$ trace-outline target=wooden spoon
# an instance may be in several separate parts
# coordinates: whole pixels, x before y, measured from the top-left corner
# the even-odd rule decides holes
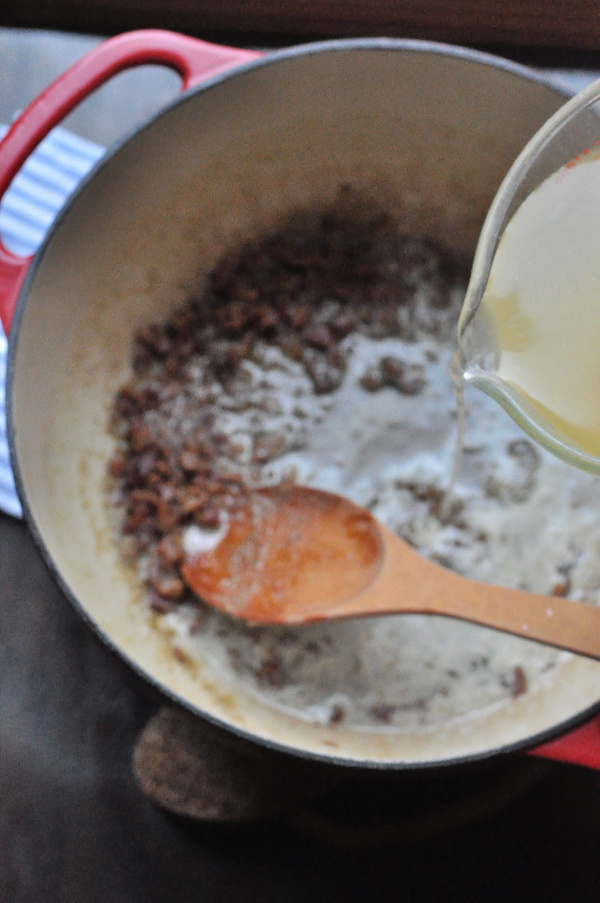
[[[232,616],[254,622],[277,624],[297,624],[320,620],[402,612],[441,615],[457,618],[600,659],[600,609],[588,604],[481,583],[456,574],[422,557],[406,542],[377,522],[369,512],[336,495],[301,486],[267,488],[249,492],[245,503],[232,514],[218,544],[209,551],[187,553],[182,568],[183,577],[193,592],[212,606]]]

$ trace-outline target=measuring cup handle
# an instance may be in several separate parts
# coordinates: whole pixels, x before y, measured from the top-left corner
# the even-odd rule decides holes
[[[580,765],[600,771],[600,715],[585,724],[554,740],[535,748],[531,753],[534,755],[566,763]]]
[[[125,33],[105,41],[94,48],[61,75],[33,101],[15,121],[0,144],[0,201],[25,161],[49,131],[90,94],[113,76],[126,69],[141,65],[158,64],[174,69],[182,78],[181,89],[184,91],[210,76],[234,67],[259,56],[256,52],[216,45],[173,32],[149,29]],[[0,319],[7,335],[9,330],[18,296],[31,261],[31,257],[20,257],[10,252],[0,240]]]

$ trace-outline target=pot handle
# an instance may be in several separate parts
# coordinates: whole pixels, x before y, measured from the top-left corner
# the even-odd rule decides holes
[[[125,33],[105,41],[94,48],[61,75],[33,101],[15,121],[0,144],[0,201],[25,161],[49,131],[90,94],[113,76],[126,69],[145,64],[161,64],[173,69],[182,77],[181,91],[184,91],[210,76],[234,67],[262,55],[256,52],[216,45],[173,32],[149,29]],[[7,335],[19,293],[32,258],[16,256],[4,246],[0,236],[0,319]]]
[[[532,750],[531,754],[561,762],[585,766],[600,771],[600,716],[596,716],[585,724],[554,740],[539,746]]]

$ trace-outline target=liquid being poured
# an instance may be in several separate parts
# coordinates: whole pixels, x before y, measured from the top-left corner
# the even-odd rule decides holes
[[[600,460],[600,152],[594,151],[582,156],[553,174],[525,200],[509,223],[498,246],[482,302],[463,331],[459,351],[466,381],[470,380],[505,405],[525,429],[535,434],[535,427],[552,439],[554,445],[572,449]]]
[[[465,385],[461,362],[460,349],[454,355],[450,364],[449,370],[452,381],[455,400],[456,424],[456,430],[450,469],[450,475],[440,513],[443,521],[451,512],[453,491],[457,481],[462,463],[466,418]]]

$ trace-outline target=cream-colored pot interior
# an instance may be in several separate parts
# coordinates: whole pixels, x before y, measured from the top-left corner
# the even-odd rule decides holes
[[[12,420],[18,475],[33,526],[69,594],[129,662],[152,682],[181,699],[191,709],[261,739],[326,758],[411,765],[454,760],[529,742],[587,709],[600,699],[600,665],[570,658],[551,681],[505,705],[444,729],[404,733],[351,731],[342,726],[314,727],[261,704],[224,684],[207,665],[193,673],[171,655],[150,625],[135,578],[123,568],[111,534],[104,493],[106,462],[114,444],[106,427],[113,392],[127,375],[131,336],[140,324],[162,318],[232,242],[263,229],[292,207],[332,197],[340,181],[377,190],[391,200],[401,198],[416,231],[470,254],[489,203],[506,170],[528,138],[564,101],[560,93],[516,70],[467,53],[393,42],[356,43],[281,54],[184,97],[106,160],[70,206],[40,254],[25,290],[13,340]]]

